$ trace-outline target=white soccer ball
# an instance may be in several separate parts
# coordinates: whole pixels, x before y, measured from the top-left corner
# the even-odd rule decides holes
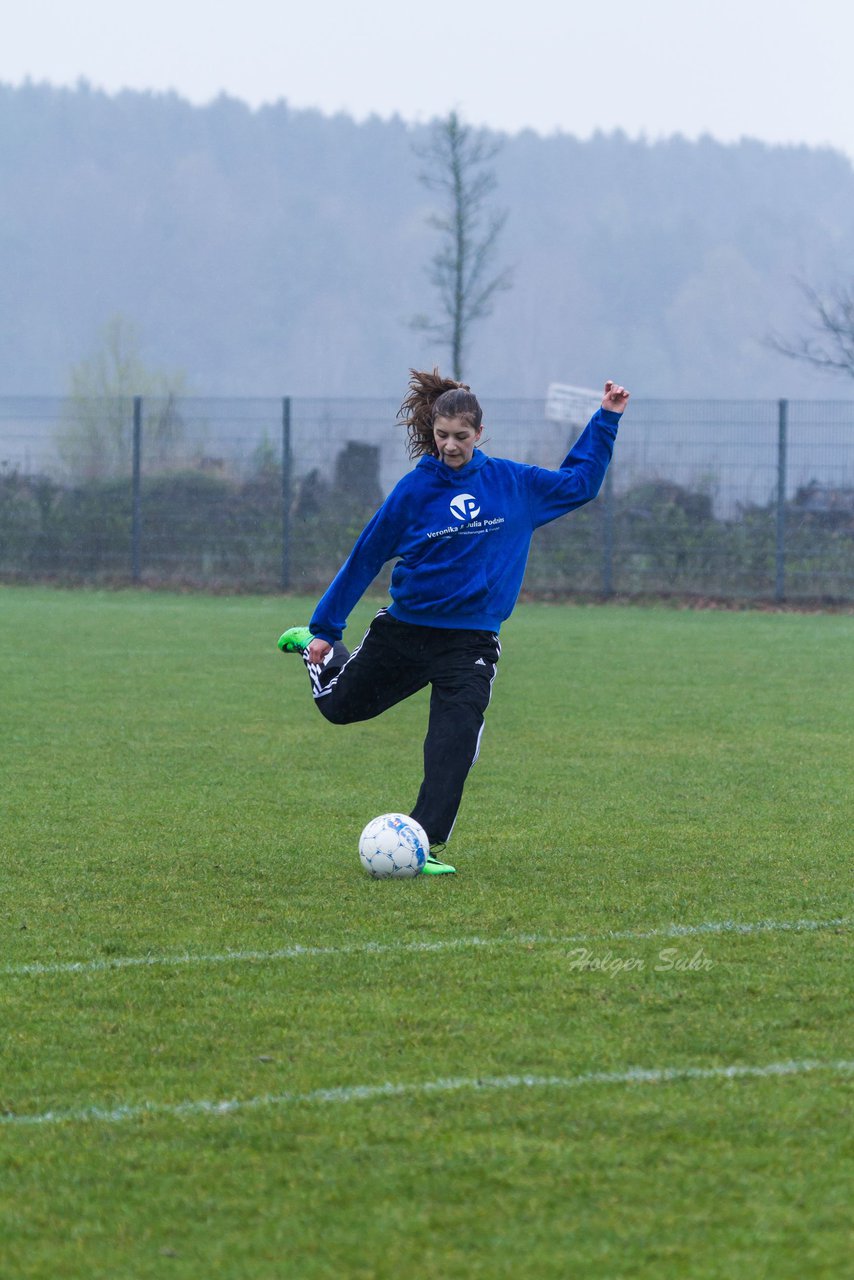
[[[423,828],[408,815],[400,813],[388,813],[376,817],[364,828],[359,841],[359,855],[365,871],[374,878],[402,878],[413,877],[422,871],[429,852],[429,841]]]

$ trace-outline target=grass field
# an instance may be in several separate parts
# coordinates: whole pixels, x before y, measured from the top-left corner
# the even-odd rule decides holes
[[[854,617],[522,605],[501,636],[505,646],[483,743],[451,845],[458,876],[375,883],[360,872],[355,840],[368,817],[414,803],[427,703],[423,694],[372,723],[335,729],[313,710],[300,660],[276,652],[279,630],[306,619],[309,601],[0,588],[2,664],[2,1083],[0,1087],[0,1270],[4,1279],[183,1278],[534,1278],[839,1277],[851,1274],[851,859],[854,824]],[[360,636],[371,610],[360,608],[350,631]]]

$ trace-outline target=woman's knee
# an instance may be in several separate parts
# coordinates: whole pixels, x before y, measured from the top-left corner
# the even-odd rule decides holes
[[[342,725],[356,722],[370,717],[370,712],[367,716],[364,710],[356,707],[346,699],[331,694],[316,699],[316,705],[323,716],[332,724]]]
[[[346,712],[346,708],[328,696],[317,698],[316,703],[317,707],[326,720],[333,724],[339,725],[347,723],[349,718]]]

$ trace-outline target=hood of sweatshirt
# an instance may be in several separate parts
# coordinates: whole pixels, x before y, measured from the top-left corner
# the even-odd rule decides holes
[[[423,456],[417,464],[417,469],[425,469],[452,487],[464,489],[471,481],[471,477],[483,467],[487,461],[487,455],[475,448],[471,460],[464,466],[460,468],[454,468],[449,466],[441,460],[432,456]]]

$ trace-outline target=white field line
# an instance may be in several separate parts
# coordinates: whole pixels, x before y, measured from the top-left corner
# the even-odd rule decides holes
[[[673,924],[660,928],[644,931],[631,930],[560,936],[538,935],[518,935],[490,938],[474,936],[452,939],[381,943],[369,942],[326,947],[296,944],[273,950],[233,950],[217,953],[130,956],[83,961],[47,963],[35,962],[0,968],[0,977],[10,978],[42,975],[83,974],[142,967],[166,967],[239,963],[267,963],[296,959],[365,954],[371,955],[438,952],[479,948],[568,946],[572,944],[688,938],[697,936],[721,934],[751,935],[764,933],[818,931],[854,925],[854,918],[844,917],[820,921],[804,919],[791,921],[767,920],[752,922],[721,921],[686,925]]]
[[[315,1090],[305,1093],[287,1092],[242,1099],[188,1101],[176,1104],[145,1102],[108,1108],[94,1106],[30,1114],[0,1113],[0,1126],[42,1126],[84,1122],[118,1123],[148,1116],[184,1117],[229,1115],[237,1112],[309,1104],[341,1104],[390,1098],[427,1096],[466,1091],[482,1092],[548,1088],[566,1090],[599,1085],[623,1086],[663,1084],[686,1081],[709,1081],[781,1077],[821,1071],[839,1075],[854,1072],[854,1061],[826,1061],[803,1060],[774,1063],[761,1066],[733,1065],[713,1067],[673,1067],[654,1069],[634,1067],[622,1072],[594,1072],[570,1077],[523,1075],[442,1078],[412,1083],[347,1086]]]

